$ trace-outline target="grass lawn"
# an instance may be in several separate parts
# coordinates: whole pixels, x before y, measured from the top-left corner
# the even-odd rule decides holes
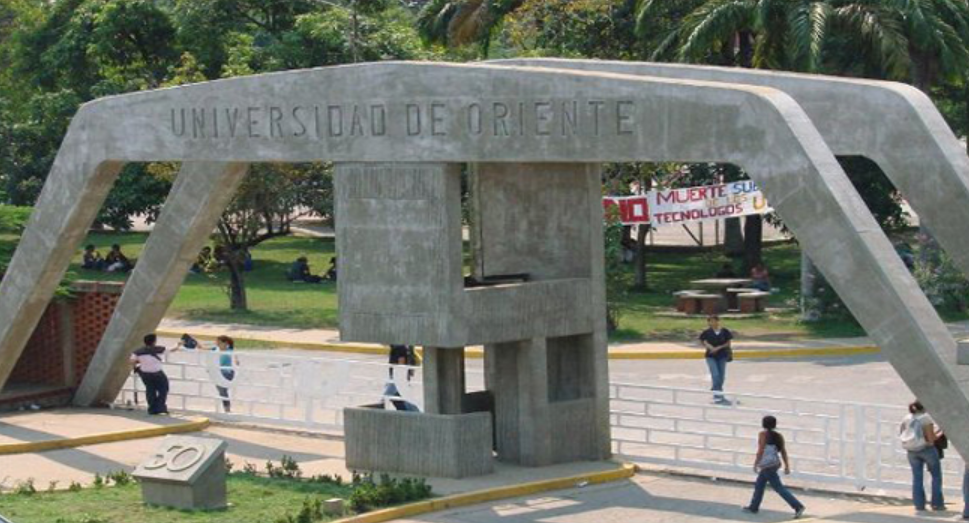
[[[250,311],[242,313],[229,310],[226,290],[227,272],[188,276],[169,312],[169,316],[204,321],[276,326],[286,328],[337,328],[337,297],[335,284],[295,284],[286,280],[285,273],[291,262],[301,255],[307,256],[312,270],[317,274],[324,271],[334,253],[333,241],[301,237],[281,237],[266,242],[253,249],[254,270],[246,274]],[[673,318],[662,315],[671,311],[673,303],[672,292],[689,288],[689,281],[713,276],[727,259],[717,252],[682,251],[648,253],[648,292],[629,292],[624,301],[626,310],[620,320],[620,330],[613,334],[613,341],[664,340],[692,340],[705,325],[704,318]],[[800,273],[800,249],[795,243],[782,243],[766,247],[764,255],[774,286],[780,290],[769,299],[771,307],[787,307],[783,311],[764,317],[726,321],[727,325],[743,338],[776,339],[861,336],[865,333],[850,321],[799,322],[796,305]],[[142,233],[92,233],[86,243],[93,243],[105,254],[112,243],[119,243],[130,258],[137,258],[148,235]],[[72,278],[122,281],[127,275],[80,270],[81,253],[78,252],[71,267]],[[10,256],[16,236],[0,234],[0,259]],[[948,313],[943,316],[949,321],[967,319],[965,314]],[[628,267],[627,279],[632,283],[632,266]]]
[[[217,523],[275,523],[281,517],[297,515],[306,499],[346,498],[351,492],[350,487],[282,479],[272,479],[242,474],[231,474],[228,480],[228,499],[231,506],[226,511],[188,512],[171,509],[148,507],[142,504],[140,487],[135,483],[98,489],[90,488],[75,492],[62,491],[50,493],[44,492],[31,495],[9,494],[0,496],[0,513],[16,523],[187,523],[194,522]]]

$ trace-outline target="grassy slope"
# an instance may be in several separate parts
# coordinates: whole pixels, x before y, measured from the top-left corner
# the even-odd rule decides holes
[[[38,493],[30,496],[13,494],[0,496],[0,513],[18,523],[185,523],[194,522],[217,523],[273,523],[281,516],[297,514],[305,499],[312,498],[330,499],[336,497],[347,498],[350,488],[324,484],[306,483],[233,474],[228,480],[228,497],[231,507],[226,510],[194,513],[162,508],[149,508],[141,503],[140,487],[136,484],[98,489],[87,489],[77,492]]]
[[[336,328],[338,303],[334,284],[294,284],[285,280],[285,273],[292,260],[301,255],[308,256],[312,270],[318,273],[324,271],[334,253],[333,241],[307,238],[286,237],[270,240],[253,250],[255,270],[247,274],[247,287],[251,311],[242,314],[229,310],[225,286],[227,275],[224,271],[213,275],[189,275],[169,312],[170,316],[206,321],[247,323],[292,328]],[[725,260],[720,253],[650,253],[648,260],[649,291],[628,294],[620,331],[613,336],[616,341],[692,339],[705,323],[703,318],[671,318],[656,314],[670,311],[673,303],[671,292],[688,288],[690,280],[713,276]],[[795,310],[800,268],[800,253],[797,244],[785,243],[765,248],[765,259],[771,273],[773,286],[781,290],[770,299],[772,307],[789,307],[787,311],[760,318],[728,321],[728,325],[743,337],[767,339],[852,336],[863,335],[861,329],[847,321],[827,321],[814,324],[799,323]],[[130,257],[139,257],[146,235],[139,233],[110,234],[92,233],[89,238],[104,254],[112,243],[119,243]],[[81,255],[78,251],[71,269],[74,279],[124,280],[124,275],[84,271],[79,268]],[[0,260],[10,254],[15,236],[0,234]],[[965,315],[945,314],[947,320],[966,319]],[[627,277],[632,282],[631,265]]]

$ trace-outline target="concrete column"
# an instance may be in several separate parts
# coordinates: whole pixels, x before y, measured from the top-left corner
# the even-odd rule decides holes
[[[589,333],[566,337],[486,345],[486,383],[495,398],[498,458],[508,462],[537,465],[581,457],[585,459],[607,458],[611,451],[609,416],[608,360],[605,315],[604,251],[602,227],[601,172],[599,164],[503,164],[481,163],[472,168],[473,242],[476,276],[511,273],[528,273],[533,281],[588,277],[592,291],[585,304],[594,325]],[[584,427],[591,429],[581,437],[546,430],[558,420],[580,416]],[[583,405],[555,405],[555,403],[583,400]],[[540,426],[532,420],[547,419]]]
[[[136,266],[127,283],[106,331],[75,395],[74,404],[84,406],[110,402],[116,397],[129,373],[127,359],[131,351],[142,343],[141,338],[157,327],[178,291],[199,251],[209,238],[247,171],[248,163],[185,162],[166,201],[161,214]]]
[[[124,164],[120,162],[99,162],[90,160],[77,148],[62,148],[59,152],[26,228],[0,286],[0,391],[6,383],[69,265],[71,259],[84,239],[116,177]],[[73,124],[64,143],[79,139]]]
[[[424,347],[424,378],[425,412],[431,414],[462,414],[462,401],[466,390],[465,381],[465,357],[464,348],[446,348]]]
[[[546,339],[537,338],[521,343],[517,351],[518,411],[518,425],[520,436],[520,464],[527,466],[546,466],[553,464],[553,444],[551,426],[551,411],[549,400],[547,349]],[[568,437],[565,433],[558,437]]]

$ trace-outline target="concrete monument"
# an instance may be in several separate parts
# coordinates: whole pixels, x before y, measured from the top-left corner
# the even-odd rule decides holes
[[[225,450],[227,446],[226,442],[217,439],[182,436],[171,436],[164,439],[154,454],[136,468],[133,475],[141,484],[143,500],[146,504],[169,507],[186,510],[205,509],[218,509],[227,507]]]
[[[969,449],[969,401],[962,389],[963,376],[942,360],[954,359],[955,343],[851,185],[808,115],[789,94],[770,87],[554,68],[418,63],[380,63],[253,76],[108,98],[85,105],[73,121],[0,292],[0,384],[4,380],[124,161],[183,161],[177,186],[147,248],[172,252],[143,260],[136,270],[109,329],[74,401],[83,405],[113,400],[127,373],[124,362],[132,337],[157,322],[228,197],[249,162],[326,160],[335,162],[342,337],[347,340],[425,345],[425,414],[363,409],[359,420],[347,410],[348,466],[419,473],[433,469],[449,475],[483,474],[492,442],[499,460],[529,465],[604,458],[610,451],[599,161],[701,161],[734,163],[746,170],[874,339],[885,349],[915,392],[941,409],[938,417],[958,449]],[[472,163],[474,245],[473,286],[467,285],[461,270],[459,164]],[[485,345],[487,393],[465,393],[463,346]],[[386,423],[399,427],[400,447],[381,453],[377,428]],[[433,456],[434,448],[402,446],[422,438],[441,438],[442,447],[458,450]],[[400,460],[401,450],[419,454],[416,460]],[[549,240],[539,245],[531,241],[540,231]],[[914,365],[900,353],[927,359]],[[829,97],[836,106],[843,98],[834,91]]]

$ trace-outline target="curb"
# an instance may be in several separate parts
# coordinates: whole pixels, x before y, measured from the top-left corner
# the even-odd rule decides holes
[[[93,445],[107,443],[149,438],[166,435],[202,431],[210,425],[210,420],[206,418],[196,418],[191,421],[179,424],[97,434],[71,438],[66,438],[33,442],[5,444],[0,445],[0,455],[31,453]]]
[[[631,478],[636,474],[636,466],[624,462],[619,468],[612,470],[532,482],[453,495],[380,510],[337,520],[331,523],[381,523],[443,510],[494,501],[524,496],[544,492],[594,484],[599,484]]]
[[[873,345],[779,349],[734,349],[734,359],[757,359],[819,357],[844,357],[880,353],[880,348]],[[270,343],[303,350],[386,356],[389,352],[387,348],[371,345],[341,344],[279,341],[253,338],[235,337],[236,340],[242,341]],[[704,353],[699,347],[695,350],[657,351],[610,351],[609,360],[665,360],[704,359]],[[464,356],[470,359],[483,359],[483,350],[476,348],[467,348]],[[157,330],[157,335],[167,337],[179,337],[183,333],[167,330]],[[189,332],[195,339],[214,340],[215,336],[204,334],[197,335]]]

